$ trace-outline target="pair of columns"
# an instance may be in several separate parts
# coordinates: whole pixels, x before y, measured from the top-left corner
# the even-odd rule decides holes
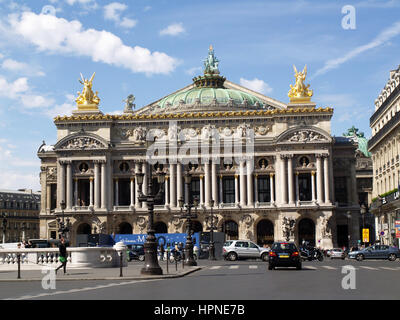
[[[322,154],[316,154],[316,171],[311,171],[311,187],[312,201],[320,204],[324,203],[328,204],[332,201],[330,201],[329,157],[328,155]],[[280,176],[281,186],[281,203],[284,204],[294,205],[295,202],[299,201],[299,190],[298,171],[295,175],[296,179],[294,182],[293,165],[293,155],[281,155],[280,160],[277,164],[278,174]]]
[[[105,161],[94,161],[94,177],[89,177],[90,183],[90,201],[89,206],[94,206],[95,209],[101,208],[102,209],[106,209],[107,205],[106,184],[106,178],[107,170]],[[63,200],[66,204],[66,210],[71,210],[73,205],[73,198],[75,198],[74,206],[81,206],[77,203],[78,195],[78,180],[75,178],[74,189],[74,195],[73,191],[72,162],[68,160],[66,161],[60,161],[60,172],[58,185],[60,188],[60,199],[59,203]]]

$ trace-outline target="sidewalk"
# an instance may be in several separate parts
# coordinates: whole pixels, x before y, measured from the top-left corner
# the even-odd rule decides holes
[[[61,268],[57,273],[56,281],[72,281],[95,280],[139,280],[158,279],[177,278],[185,276],[196,271],[201,270],[205,266],[200,266],[190,267],[186,266],[182,269],[182,263],[179,263],[176,270],[175,264],[168,264],[168,274],[165,262],[158,262],[163,271],[163,275],[157,275],[153,276],[140,274],[141,270],[144,266],[144,262],[138,262],[130,262],[127,267],[123,267],[123,277],[120,277],[120,268],[68,268],[67,264],[67,273],[65,276]],[[0,267],[0,282],[41,281],[49,272],[50,268],[46,267],[35,266],[34,271],[32,267],[27,268],[27,266],[21,265],[21,279],[17,279],[18,272],[17,269],[17,265],[15,265],[15,270],[5,270]],[[47,270],[42,272],[42,270]]]

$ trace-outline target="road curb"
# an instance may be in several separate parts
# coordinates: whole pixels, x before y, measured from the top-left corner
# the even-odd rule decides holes
[[[179,278],[183,277],[200,270],[205,267],[198,267],[179,274],[169,275],[170,274],[151,276],[145,276],[123,277],[107,277],[85,278],[57,278],[56,281],[102,281],[100,280],[109,281],[113,281],[120,280],[118,281],[133,280],[155,280],[168,279]],[[42,281],[42,279],[0,279],[0,283],[7,282],[27,282]]]

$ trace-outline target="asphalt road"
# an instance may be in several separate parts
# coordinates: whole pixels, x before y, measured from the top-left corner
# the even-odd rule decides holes
[[[303,270],[283,269],[269,271],[265,262],[251,260],[230,262],[220,260],[212,263],[200,260],[199,264],[203,269],[182,278],[145,281],[104,281],[58,282],[55,289],[44,290],[40,282],[0,283],[0,299],[43,300],[101,300],[105,299],[118,300],[132,299],[137,300],[251,300],[298,299],[324,300],[341,299],[400,299],[400,261],[391,262],[382,260],[357,262],[352,260],[325,260],[321,262],[316,261],[303,263]],[[349,274],[342,273],[343,267],[348,265],[355,266],[355,277],[353,282],[342,279]],[[341,286],[343,282],[352,288],[345,289]]]

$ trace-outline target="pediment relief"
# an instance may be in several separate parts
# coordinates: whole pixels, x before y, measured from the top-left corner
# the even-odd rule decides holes
[[[98,140],[91,137],[83,136],[79,137],[75,137],[68,140],[59,145],[56,146],[56,149],[61,150],[83,150],[100,149],[104,149],[108,147],[103,143]]]
[[[278,142],[283,143],[304,143],[327,142],[331,142],[332,140],[333,139],[324,134],[313,129],[305,128],[298,128],[296,129],[292,129],[288,132],[283,134],[279,139],[278,137]]]

